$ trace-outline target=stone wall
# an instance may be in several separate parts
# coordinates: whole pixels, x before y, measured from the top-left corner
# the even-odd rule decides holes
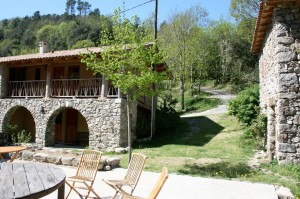
[[[0,63],[0,100],[1,98],[5,98],[5,97],[7,93],[7,81],[9,76],[8,75],[8,67],[4,66],[6,65],[1,65]]]
[[[47,99],[43,98],[41,99],[0,99],[0,139],[3,145],[3,135],[4,125],[9,121],[15,110],[19,107],[25,107],[30,112],[34,119],[36,132],[36,137],[35,141],[38,146],[52,146],[54,143],[55,130],[54,129],[55,119],[61,110],[68,108],[73,108],[80,112],[87,122],[89,131],[89,147],[95,149],[111,151],[118,147],[127,147],[127,127],[126,104],[126,100],[122,99],[63,99],[51,98]]]
[[[271,158],[275,157],[281,163],[296,163],[300,164],[300,95],[299,87],[300,67],[297,56],[297,50],[300,49],[300,8],[276,8],[273,13],[272,23],[266,36],[262,52],[260,56],[260,90],[261,106],[263,113],[267,114],[268,118],[268,139],[267,148]]]

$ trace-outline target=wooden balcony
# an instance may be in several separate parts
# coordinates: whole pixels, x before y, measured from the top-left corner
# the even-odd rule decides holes
[[[8,84],[8,97],[43,97],[45,96],[46,86],[46,81],[42,80],[35,80],[33,81],[9,81]]]
[[[55,79],[51,80],[50,91],[50,96],[53,97],[99,97],[101,94],[101,79],[97,78],[92,78],[94,79]]]
[[[93,97],[101,97],[101,90],[103,86],[102,83],[102,79],[96,78],[91,78],[87,79],[52,79],[50,82],[49,93],[49,97],[60,97],[64,98],[64,97],[68,98],[73,97],[71,98],[78,97],[86,98]],[[23,98],[34,97],[32,98],[45,97],[46,95],[46,80],[32,80],[30,81],[8,81],[8,93],[7,97],[18,97]],[[105,90],[105,93],[102,93],[103,97],[114,98],[121,96],[118,89],[112,85],[108,85]]]

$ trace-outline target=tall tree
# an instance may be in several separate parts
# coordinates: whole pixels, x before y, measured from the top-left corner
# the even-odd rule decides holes
[[[187,75],[191,72],[192,62],[188,59],[190,58],[189,53],[190,53],[189,49],[191,42],[192,38],[194,37],[194,33],[193,29],[199,26],[203,26],[207,21],[207,12],[199,4],[198,6],[194,6],[187,10],[182,12],[178,12],[172,15],[169,21],[163,26],[162,25],[160,40],[161,44],[168,52],[169,59],[168,62],[176,79],[179,79],[180,83],[181,91],[181,109],[184,110],[184,105],[186,81]]]
[[[75,13],[76,0],[67,0],[66,5],[66,13],[68,13],[70,15],[74,15]]]
[[[91,4],[90,4],[86,1],[83,2],[82,10],[82,14],[85,16],[87,16],[90,12]]]
[[[77,3],[77,9],[79,13],[80,17],[82,15],[83,7],[84,2],[82,0],[78,0]]]
[[[131,157],[131,145],[132,141],[131,116],[130,105],[132,101],[134,101],[143,96],[150,96],[155,94],[155,90],[150,86],[161,81],[166,77],[162,73],[158,73],[152,69],[152,65],[162,63],[163,61],[162,52],[157,50],[156,43],[149,45],[149,41],[152,41],[151,36],[145,27],[140,27],[143,25],[135,25],[135,17],[131,20],[125,19],[121,19],[120,14],[120,10],[116,10],[114,18],[113,35],[112,35],[107,31],[103,32],[101,43],[105,45],[104,51],[102,53],[100,58],[95,55],[96,54],[91,53],[83,58],[83,62],[87,64],[88,68],[92,69],[94,73],[98,73],[106,77],[107,80],[111,80],[114,86],[119,88],[121,92],[127,95],[127,108],[128,130],[129,161]]]
[[[230,13],[234,18],[238,21],[245,19],[255,19],[257,15],[259,8],[259,4],[260,0],[231,0]]]

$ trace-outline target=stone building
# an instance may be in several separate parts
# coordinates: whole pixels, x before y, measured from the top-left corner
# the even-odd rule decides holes
[[[263,112],[267,115],[268,119],[267,149],[270,159],[277,159],[281,164],[290,163],[300,164],[300,89],[299,85],[300,71],[300,57],[298,53],[300,49],[300,0],[261,0],[251,51],[255,54],[259,54],[260,86],[260,105]]]
[[[122,95],[118,89],[113,87],[111,83],[100,76],[95,76],[91,70],[87,70],[85,64],[81,63],[80,54],[87,53],[86,49],[81,49],[50,52],[45,51],[46,48],[44,43],[40,43],[40,52],[36,54],[23,55],[0,58],[0,145],[4,145],[11,138],[6,135],[6,128],[8,124],[18,125],[19,129],[24,129],[32,135],[32,142],[37,145],[42,146],[52,146],[56,144],[83,146],[101,150],[112,150],[117,147],[127,147],[127,127],[126,100]],[[133,129],[136,125],[137,119],[137,115],[149,115],[151,106],[151,98],[145,97],[138,100],[138,103],[133,106]],[[101,48],[90,48],[90,50],[96,53],[101,53]]]

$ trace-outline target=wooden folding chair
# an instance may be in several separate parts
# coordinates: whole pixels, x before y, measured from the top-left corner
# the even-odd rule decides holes
[[[128,195],[132,195],[132,193],[134,190],[139,180],[141,174],[143,170],[147,156],[137,153],[133,153],[130,161],[128,167],[125,177],[121,180],[107,180],[103,179],[103,181],[116,190],[116,192],[113,198],[115,198],[119,192],[122,196],[124,194]],[[130,191],[129,193],[124,190],[123,187],[129,187]]]
[[[156,198],[158,195],[164,184],[168,177],[168,171],[166,167],[163,167],[162,171],[158,180],[156,184],[152,190],[150,194],[147,198],[137,197],[139,196],[123,195],[123,197],[121,198],[126,199],[156,199]]]
[[[66,198],[68,198],[72,190],[74,190],[77,194],[81,196],[85,196],[85,198],[88,198],[91,191],[97,198],[101,197],[94,191],[93,186],[94,181],[96,177],[97,172],[102,154],[101,152],[93,150],[84,150],[82,153],[75,176],[68,177],[66,180],[66,184],[70,187],[70,190]],[[80,193],[79,190],[83,190],[87,191],[87,194]],[[77,185],[80,183],[81,186]]]

